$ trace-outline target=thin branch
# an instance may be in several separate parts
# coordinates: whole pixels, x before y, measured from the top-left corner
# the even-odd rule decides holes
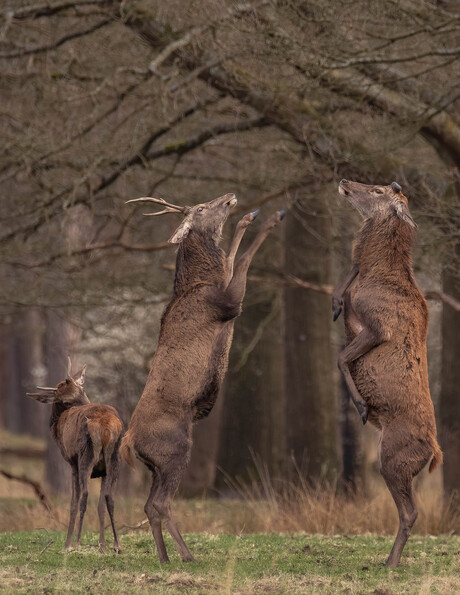
[[[64,2],[53,4],[49,2],[27,5],[13,9],[12,8],[1,10],[0,15],[8,17],[10,14],[16,20],[28,18],[30,17],[35,18],[46,16],[51,16],[66,9],[89,5],[89,6],[94,5],[113,4],[112,0],[65,0]]]
[[[19,50],[8,52],[0,52],[0,58],[6,58],[21,57],[40,53],[57,48],[67,42],[90,34],[113,22],[112,18],[106,18],[87,28],[76,32],[64,35],[56,41],[45,45],[32,48],[26,48]]]
[[[198,35],[207,29],[204,27],[196,27],[189,30],[182,38],[173,41],[167,45],[149,65],[150,72],[158,75],[158,67],[162,64],[178,50],[183,48],[189,44]]]
[[[103,178],[99,184],[93,189],[93,197],[98,194],[101,190],[109,186],[125,171],[133,165],[145,163],[147,155],[146,154],[154,142],[167,133],[177,124],[200,109],[220,100],[221,95],[198,101],[182,112],[170,120],[163,126],[152,133],[144,143],[140,149],[130,158],[124,161],[110,176]],[[48,210],[53,207],[55,203],[61,200],[72,193],[76,194],[78,188],[82,186],[86,181],[87,176],[82,176],[81,178],[54,195],[46,201],[31,208],[22,215],[29,216],[39,211]],[[45,222],[49,220],[58,213],[44,212],[34,223],[22,225],[0,237],[0,242],[4,242],[8,241],[18,234],[25,233],[32,234]],[[87,199],[83,199],[75,198],[71,204],[78,204],[86,202]],[[164,151],[164,155],[174,153],[171,149],[171,145],[167,145],[167,150]]]
[[[460,312],[460,302],[453,297],[441,291],[434,290],[430,290],[425,293],[426,300],[437,300],[449,306],[456,311]]]
[[[278,297],[273,300],[272,306],[266,317],[260,322],[250,342],[246,346],[242,352],[241,356],[234,368],[235,373],[239,371],[245,366],[250,355],[261,339],[265,330],[276,317],[281,309],[280,299]]]
[[[360,65],[397,63],[414,62],[423,58],[430,57],[460,56],[460,45],[459,47],[435,50],[428,51],[408,56],[392,56],[376,56],[364,58],[353,58],[340,62],[333,63],[327,66],[323,68],[334,70],[339,69],[344,69]]]
[[[155,244],[141,244],[135,245],[129,244],[121,240],[111,242],[107,242],[95,244],[91,244],[82,248],[74,250],[70,252],[65,252],[54,254],[45,260],[24,263],[15,261],[5,263],[11,266],[20,267],[26,269],[31,269],[47,267],[57,261],[61,259],[87,255],[99,251],[118,249],[122,249],[128,252],[152,252],[167,249],[173,246],[167,242]]]
[[[0,447],[0,455],[5,456],[12,456],[20,458],[44,458],[46,454],[46,450],[44,448],[22,447]]]
[[[146,74],[142,80],[131,85],[123,90],[117,97],[113,105],[111,106],[86,126],[82,130],[75,134],[67,141],[56,148],[51,150],[37,158],[27,166],[32,170],[35,169],[48,158],[69,148],[75,141],[84,137],[90,132],[99,124],[115,112],[120,107],[124,100],[128,97],[139,87],[145,82],[147,82],[151,76],[150,74]],[[23,170],[23,166],[21,165],[11,172],[11,171],[0,178],[0,183],[4,182]]]
[[[33,489],[35,494],[39,501],[49,514],[53,517],[53,511],[51,503],[42,487],[39,482],[31,479],[24,474],[22,475],[17,475],[7,471],[3,469],[0,469],[0,474],[10,480],[18,481],[24,483],[28,485]]]

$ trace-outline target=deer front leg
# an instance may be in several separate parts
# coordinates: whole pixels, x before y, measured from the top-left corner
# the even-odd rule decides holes
[[[255,254],[274,227],[285,217],[286,211],[278,211],[267,220],[263,225],[253,242],[237,263],[234,274],[228,286],[228,291],[236,302],[241,302],[245,296],[248,269]]]
[[[247,228],[255,219],[259,213],[259,209],[247,214],[238,222],[226,260],[226,275],[224,287],[226,290],[233,276],[233,270],[235,257],[242,239]]]
[[[351,395],[352,400],[360,415],[363,425],[367,422],[368,412],[368,408],[366,403],[360,394],[354,382],[349,369],[349,364],[368,352],[374,347],[380,343],[369,329],[364,328],[339,355],[338,362],[338,366],[342,373]]]
[[[332,299],[333,321],[335,322],[338,318],[342,310],[343,302],[343,296],[346,290],[347,290],[358,274],[359,270],[357,265],[354,265],[348,274],[342,282],[337,286],[332,295]]]

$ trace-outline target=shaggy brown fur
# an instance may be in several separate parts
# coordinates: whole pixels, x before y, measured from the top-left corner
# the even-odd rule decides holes
[[[91,404],[83,388],[86,366],[72,378],[70,374],[70,361],[68,377],[54,388],[39,388],[41,393],[27,393],[27,395],[43,403],[52,403],[50,429],[64,459],[72,466],[72,494],[69,524],[65,548],[71,547],[74,527],[78,506],[80,504],[80,516],[77,537],[77,547],[80,543],[83,518],[86,510],[88,494],[87,485],[89,477],[102,477],[98,510],[100,522],[100,531],[99,546],[101,551],[105,551],[104,521],[105,505],[108,509],[114,536],[114,548],[117,553],[121,551],[115,527],[114,516],[114,505],[112,493],[117,478],[120,459],[119,448],[123,430],[122,423],[115,408],[107,405]]]
[[[247,214],[238,224],[228,256],[218,246],[221,230],[231,208],[236,202],[234,195],[230,194],[183,211],[186,216],[170,241],[179,243],[173,296],[162,317],[159,341],[144,391],[133,414],[121,448],[122,457],[132,465],[132,452],[152,471],[152,486],[145,508],[152,530],[161,563],[169,561],[163,538],[161,524],[165,523],[178,547],[183,561],[194,560],[171,517],[171,501],[189,461],[192,442],[192,423],[208,415],[214,404],[227,368],[228,356],[233,334],[234,319],[239,315],[246,287],[246,278],[249,265],[255,253],[273,227],[280,221],[284,213],[278,212],[267,220],[251,246],[238,262],[233,273],[233,263],[239,244],[248,225],[254,220],[256,213]]]
[[[400,528],[386,565],[395,566],[399,564],[401,554],[417,515],[412,492],[412,480],[430,460],[430,472],[442,461],[442,454],[437,441],[434,411],[429,389],[426,350],[428,312],[426,302],[414,279],[411,256],[412,248],[416,238],[415,224],[409,212],[407,201],[396,182],[389,186],[371,186],[342,180],[338,190],[366,219],[355,237],[351,273],[333,294],[334,319],[338,318],[343,304],[348,345],[339,356],[339,365],[363,420],[367,419],[381,431],[379,455],[382,474],[398,508]],[[346,290],[356,278],[350,291]]]

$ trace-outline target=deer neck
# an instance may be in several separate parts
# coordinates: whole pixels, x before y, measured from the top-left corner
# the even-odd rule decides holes
[[[64,412],[71,408],[85,405],[91,403],[87,397],[84,391],[81,397],[69,403],[57,402],[52,405],[50,420],[49,425],[53,433],[55,433],[59,419]]]
[[[186,239],[180,244],[177,256],[176,264],[174,288],[174,295],[180,295],[195,285],[204,283],[209,284],[219,283],[222,279],[224,274],[224,259],[222,249],[217,246],[215,239],[206,234],[200,234],[192,229]]]
[[[398,275],[404,272],[412,277],[412,250],[416,236],[415,230],[407,223],[395,215],[391,214],[366,220],[362,227],[357,233],[353,253],[353,261],[358,265],[361,276],[368,274],[377,274],[381,273],[386,276]]]

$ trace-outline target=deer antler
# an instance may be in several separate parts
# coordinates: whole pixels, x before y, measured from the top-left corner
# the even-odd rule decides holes
[[[70,377],[71,375],[71,360],[69,355],[67,358],[67,377]]]
[[[158,198],[146,197],[142,197],[137,199],[131,199],[124,204],[136,202],[153,202],[157,204],[160,204],[166,207],[165,209],[159,212],[155,213],[146,213],[143,215],[150,216],[157,216],[169,213],[181,213],[185,214],[189,211],[189,207],[181,206],[166,202],[164,199]]]

